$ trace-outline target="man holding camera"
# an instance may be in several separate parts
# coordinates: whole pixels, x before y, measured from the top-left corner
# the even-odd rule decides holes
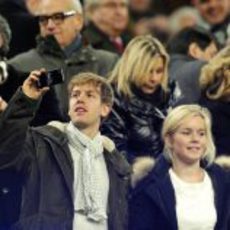
[[[63,1],[49,0],[41,0],[35,13],[38,19],[40,30],[40,34],[37,39],[37,47],[19,55],[11,59],[8,63],[16,69],[23,72],[29,72],[35,69],[45,68],[47,71],[62,68],[65,74],[65,79],[64,83],[55,87],[55,93],[56,101],[62,114],[62,120],[68,120],[68,98],[66,88],[68,83],[74,74],[85,72],[91,72],[99,74],[101,76],[105,76],[113,67],[118,58],[117,55],[101,50],[96,50],[88,46],[85,47],[80,33],[83,26],[83,21],[82,8],[79,0],[67,0]],[[52,102],[45,103],[51,105]]]
[[[68,85],[69,101],[69,115],[71,119],[70,123],[52,122],[45,126],[35,128],[29,127],[29,123],[32,118],[42,95],[50,88],[46,87],[38,88],[36,84],[43,71],[33,71],[10,101],[7,108],[0,116],[0,157],[0,167],[11,167],[24,175],[25,181],[22,197],[22,201],[20,217],[15,227],[19,229],[36,230],[62,230],[66,229],[123,230],[127,229],[127,212],[126,196],[130,169],[128,164],[121,154],[116,151],[114,144],[110,139],[100,135],[99,128],[102,118],[106,117],[110,111],[113,100],[112,89],[103,78],[91,73],[84,73],[74,76]]]

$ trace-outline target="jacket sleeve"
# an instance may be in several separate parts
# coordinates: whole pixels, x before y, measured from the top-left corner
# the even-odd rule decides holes
[[[24,95],[20,88],[10,101],[6,109],[0,116],[0,168],[10,167],[18,162],[18,160],[25,157],[24,152],[26,139],[29,134],[27,132],[29,124],[33,117],[35,113],[37,106],[39,102],[31,99]]]
[[[136,195],[132,198],[130,199],[129,204],[129,230],[157,230],[162,228],[158,228],[157,219],[159,218],[156,213],[157,208],[155,206],[151,200],[143,190]]]

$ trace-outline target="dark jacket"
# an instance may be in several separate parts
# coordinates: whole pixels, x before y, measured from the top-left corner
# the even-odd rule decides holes
[[[175,81],[179,87],[179,91],[177,97],[177,101],[176,105],[183,104],[189,104],[198,103],[199,97],[200,99],[201,92],[199,84],[199,80],[201,69],[206,63],[206,62],[199,60],[197,60],[188,56],[179,54],[173,54],[170,56],[169,69],[169,80],[171,81]]]
[[[126,154],[129,161],[132,161],[135,157],[148,155],[149,156],[155,157],[162,151],[161,130],[162,124],[167,107],[167,96],[160,88],[154,93],[150,95],[144,94],[140,90],[133,87],[134,96],[128,100],[122,93],[119,93],[114,87],[115,95],[115,101],[111,112],[108,117],[103,124],[102,129],[102,133],[108,136],[115,142],[118,149]]]
[[[230,143],[229,145],[230,137],[230,102],[217,100],[211,100],[209,99],[204,95],[203,94],[199,101],[200,105],[201,105],[207,108],[208,108],[211,113],[212,117],[212,131],[214,138],[215,144],[217,151],[217,155],[226,155],[230,156]]]
[[[167,230],[177,230],[176,205],[174,189],[168,172],[170,165],[166,159],[162,155],[157,161],[151,172],[142,181],[138,183],[135,189],[134,189],[130,198],[129,206],[129,230],[158,230],[162,229]],[[230,209],[229,194],[229,173],[226,172],[217,165],[214,164],[206,168],[206,170],[211,178],[213,185],[215,196],[215,204],[217,212],[217,222],[214,230],[229,230],[229,214]]]
[[[109,51],[114,53],[121,54],[121,53],[111,41],[108,36],[98,29],[93,23],[89,23],[86,27],[83,32],[83,36],[86,41],[87,42],[92,45],[95,49],[100,49]],[[121,37],[123,44],[124,49],[128,43],[131,39],[132,38],[130,34],[127,32],[123,32],[125,33],[122,33],[120,37]]]
[[[57,103],[61,113],[61,120],[65,121],[69,120],[68,113],[68,98],[67,87],[68,83],[73,76],[79,73],[84,72],[92,72],[98,74],[102,76],[106,76],[111,69],[112,69],[118,58],[118,56],[109,52],[101,50],[96,50],[90,47],[84,47],[81,45],[77,47],[70,57],[67,57],[56,41],[54,37],[50,36],[46,38],[39,37],[37,41],[37,45],[36,49],[32,49],[27,52],[21,54],[9,60],[9,64],[10,64],[16,69],[25,72],[29,72],[36,69],[45,68],[47,71],[59,68],[63,68],[65,75],[65,80],[63,84],[58,85],[54,87],[54,103]],[[47,116],[48,111],[47,110],[43,112],[43,116]],[[53,103],[51,98],[50,101],[45,104],[51,105]],[[59,113],[56,119],[60,118]],[[51,119],[55,119],[53,115]]]
[[[1,114],[0,127],[1,133],[0,140],[1,144],[0,149],[0,160],[1,168],[5,167],[12,168],[24,174],[24,186],[22,196],[21,212],[19,220],[14,226],[15,229],[48,230],[72,230],[72,225],[74,213],[73,198],[73,164],[67,142],[67,137],[59,129],[49,125],[35,128],[28,128],[28,123],[31,119],[34,113],[37,102],[27,98],[20,90],[10,102],[5,112]],[[126,194],[128,183],[129,169],[129,165],[117,151],[109,152],[105,149],[104,154],[109,176],[109,181],[110,185],[108,203],[108,220],[109,230],[126,230],[127,214]]]

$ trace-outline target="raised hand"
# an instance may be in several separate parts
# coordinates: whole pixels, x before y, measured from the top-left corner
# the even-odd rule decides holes
[[[45,70],[43,69],[39,70],[35,70],[31,72],[29,76],[24,82],[22,88],[22,90],[26,96],[27,95],[30,98],[34,99],[38,99],[40,97],[46,92],[49,90],[49,87],[38,88],[37,83],[41,74],[45,72]]]

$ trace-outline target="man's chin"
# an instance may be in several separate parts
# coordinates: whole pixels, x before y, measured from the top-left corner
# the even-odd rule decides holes
[[[74,124],[74,126],[78,128],[80,130],[87,128],[87,124],[84,122],[80,121],[76,121],[72,123]]]

